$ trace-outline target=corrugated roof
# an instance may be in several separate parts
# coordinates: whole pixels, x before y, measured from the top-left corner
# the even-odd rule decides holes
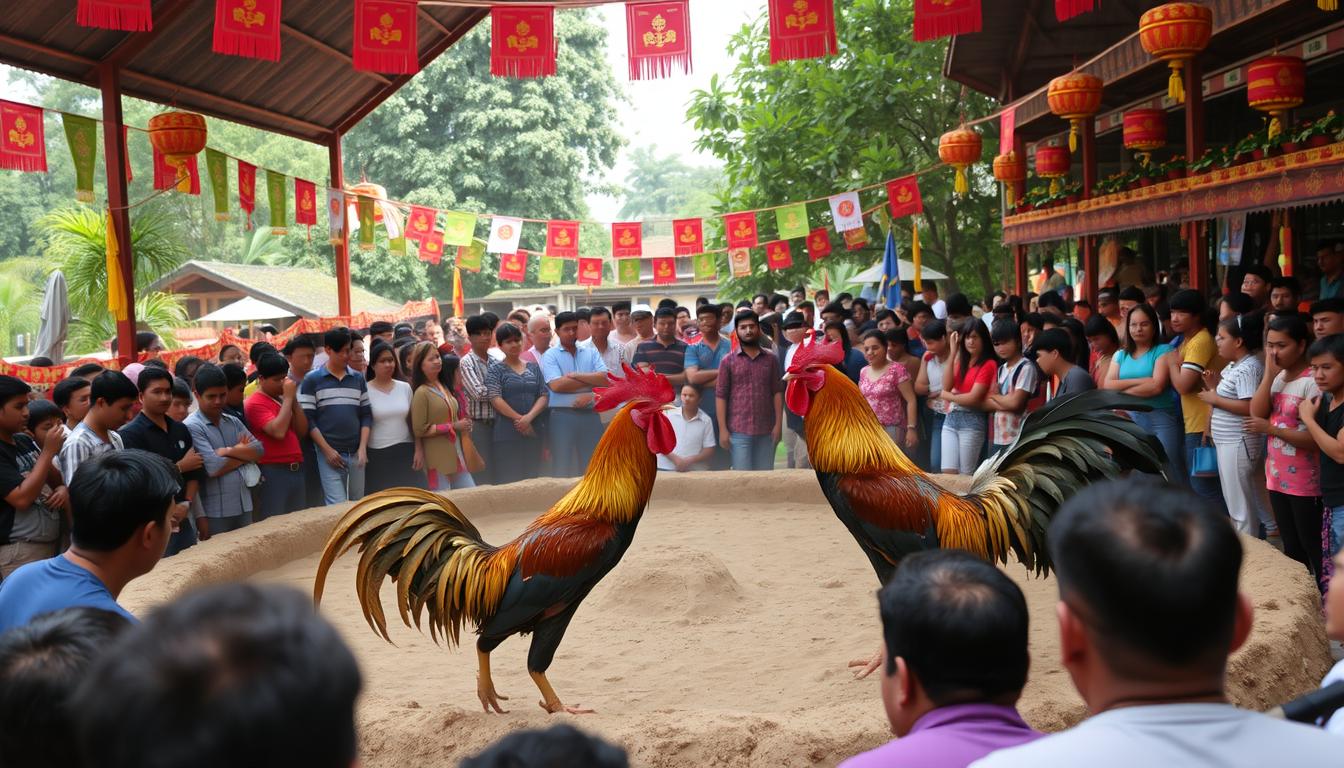
[[[151,285],[151,290],[171,291],[172,287],[194,278],[205,278],[278,306],[286,308],[303,317],[329,317],[338,315],[336,278],[316,270],[297,267],[251,265],[191,260]],[[401,308],[401,304],[353,285],[351,291],[351,311],[389,312]]]

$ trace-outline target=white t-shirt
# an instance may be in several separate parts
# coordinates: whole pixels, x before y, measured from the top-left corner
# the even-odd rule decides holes
[[[372,383],[368,384],[368,393],[372,414],[372,424],[368,447],[376,449],[384,449],[398,444],[412,442],[413,438],[408,423],[408,416],[411,408],[412,392],[410,385],[404,381],[393,380],[393,387],[390,393],[385,393]]]
[[[1254,396],[1264,372],[1263,363],[1254,355],[1247,355],[1240,360],[1225,367],[1222,373],[1220,382],[1215,390],[1217,395],[1230,399],[1247,400]],[[1211,437],[1215,444],[1225,445],[1237,443],[1247,435],[1244,424],[1246,417],[1235,414],[1215,406],[1212,410],[1211,425]],[[1263,445],[1263,439],[1251,441]]]
[[[1165,766],[1236,768],[1269,768],[1273,766],[1306,766],[1339,765],[1344,754],[1344,741],[1327,731],[1222,704],[1189,703],[1126,707],[1098,714],[1070,729],[1021,746],[998,751],[972,764],[971,768],[1129,768]]]
[[[676,447],[672,453],[682,457],[694,456],[716,444],[712,422],[703,410],[697,410],[696,416],[690,420],[686,419],[681,409],[667,413],[676,437]],[[675,470],[676,468],[671,459],[660,453],[657,457],[657,468],[664,470]],[[701,464],[696,464],[693,468],[698,470],[708,468]]]
[[[932,304],[931,309],[936,319],[946,319],[947,315],[946,303],[943,299],[938,299]]]
[[[933,353],[926,353],[927,366],[927,375],[929,390],[927,405],[932,411],[945,415],[950,413],[952,403],[938,398],[943,388],[943,377],[944,363],[937,358]]]
[[[1325,723],[1324,727],[1327,732],[1340,736],[1344,736],[1344,709],[1336,711],[1329,720]],[[1344,661],[1339,661],[1322,680],[1321,688],[1326,687],[1333,683],[1344,681]]]

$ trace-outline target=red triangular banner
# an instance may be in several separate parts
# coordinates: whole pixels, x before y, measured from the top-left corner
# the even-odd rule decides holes
[[[15,170],[27,172],[47,172],[43,117],[43,110],[38,107],[6,101],[0,101],[0,169]]]
[[[240,208],[245,212],[245,230],[251,228],[251,218],[255,208],[255,188],[256,166],[239,159],[238,164],[238,191]]]

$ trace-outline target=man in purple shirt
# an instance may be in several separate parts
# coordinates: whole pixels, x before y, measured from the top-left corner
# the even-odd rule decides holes
[[[737,315],[735,329],[739,344],[738,352],[729,354],[721,363],[716,384],[716,412],[721,447],[731,451],[732,469],[758,471],[773,469],[775,448],[781,437],[784,383],[778,356],[765,351],[760,346],[761,333],[758,316],[748,309]]]
[[[1042,736],[1023,721],[1015,708],[1028,674],[1028,615],[1024,595],[1018,586],[998,569],[960,550],[936,550],[906,556],[878,596],[885,646],[881,693],[886,713],[897,740],[841,763],[841,768],[886,768],[894,766],[918,766],[922,768],[962,768],[996,750],[1028,743]]]

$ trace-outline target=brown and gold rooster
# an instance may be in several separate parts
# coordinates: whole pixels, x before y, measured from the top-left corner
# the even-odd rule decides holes
[[[587,712],[562,704],[545,674],[576,610],[595,585],[618,563],[632,541],[656,477],[656,454],[672,451],[676,437],[663,411],[675,396],[666,377],[626,367],[624,380],[609,376],[611,386],[598,389],[596,409],[603,412],[630,401],[607,427],[580,482],[514,540],[498,548],[485,542],[476,528],[452,502],[437,494],[410,488],[393,489],[365,497],[343,516],[328,539],[316,576],[313,599],[320,604],[325,577],[336,557],[357,545],[361,552],[355,586],[369,626],[390,642],[379,593],[385,576],[397,584],[398,609],[405,625],[420,627],[422,608],[428,613],[431,636],[458,644],[463,623],[470,621],[477,632],[478,696],[485,711],[504,712],[490,675],[490,653],[510,635],[534,633],[526,665],[544,700],[539,703],[549,712]]]
[[[812,339],[797,350],[787,372],[786,402],[791,410],[805,417],[805,435],[809,456],[822,490],[840,520],[855,538],[884,585],[905,554],[938,547],[964,549],[991,563],[1005,563],[1010,550],[1026,568],[1044,576],[1051,569],[1044,534],[1057,507],[1083,486],[1131,470],[1161,474],[1165,455],[1158,440],[1112,409],[1147,410],[1139,401],[1117,393],[1095,391],[1059,398],[1028,417],[1017,441],[1001,454],[979,466],[965,494],[948,491],[913,464],[886,433],[857,386],[834,366],[844,358],[840,344]],[[852,661],[850,665],[863,667],[860,678],[876,668],[881,653],[873,659]]]

